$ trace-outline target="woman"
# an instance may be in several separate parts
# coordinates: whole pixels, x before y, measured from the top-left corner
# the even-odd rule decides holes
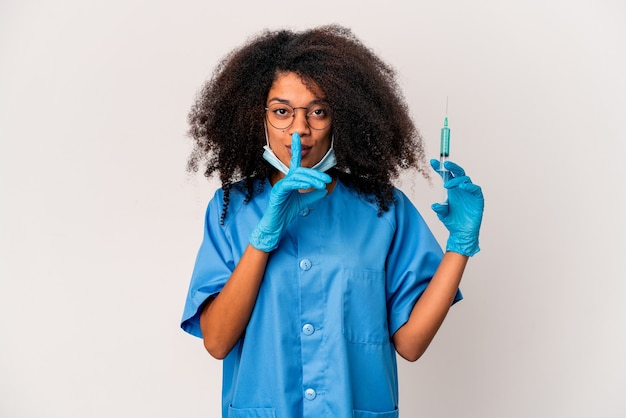
[[[409,361],[416,361],[430,344],[452,304],[462,298],[458,288],[468,258],[478,252],[478,236],[483,210],[482,192],[455,163],[446,163],[453,176],[447,183],[449,204],[432,206],[450,232],[445,255],[411,201],[391,183],[402,169],[415,169],[428,178],[422,140],[411,119],[391,69],[347,29],[337,26],[325,26],[301,32],[265,31],[228,55],[202,90],[190,114],[190,133],[196,142],[188,166],[195,171],[203,163],[206,177],[218,173],[222,184],[207,208],[204,238],[198,254],[182,320],[182,329],[203,339],[207,351],[223,361],[223,417],[398,417],[396,352]],[[430,163],[438,171],[437,160]]]

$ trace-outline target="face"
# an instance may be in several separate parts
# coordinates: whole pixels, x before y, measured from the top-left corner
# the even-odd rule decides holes
[[[322,129],[312,129],[307,122],[305,108],[314,109],[316,104],[324,103],[325,95],[316,85],[312,84],[307,87],[299,76],[294,73],[285,73],[279,75],[271,86],[266,103],[266,107],[278,104],[287,104],[296,109],[294,118],[290,126],[284,129],[276,128],[266,120],[268,138],[271,149],[281,162],[289,167],[291,156],[291,137],[293,133],[298,132],[301,138],[302,148],[302,166],[310,168],[320,161],[330,148],[331,140],[331,127],[330,123]],[[314,110],[308,118],[318,117],[318,113]]]

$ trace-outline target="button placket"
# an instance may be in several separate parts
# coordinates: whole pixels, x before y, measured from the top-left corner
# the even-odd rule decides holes
[[[303,417],[312,418],[320,415],[320,410],[324,404],[322,397],[325,385],[325,353],[323,333],[324,310],[319,301],[325,298],[324,288],[321,284],[320,265],[323,261],[313,257],[309,258],[312,254],[317,254],[318,248],[314,245],[315,241],[310,238],[319,227],[313,225],[311,216],[316,217],[315,210],[304,210],[300,213],[303,217],[308,215],[307,221],[299,225],[306,227],[299,231],[298,238],[297,266],[300,289],[300,332],[302,379],[302,395],[304,403]]]

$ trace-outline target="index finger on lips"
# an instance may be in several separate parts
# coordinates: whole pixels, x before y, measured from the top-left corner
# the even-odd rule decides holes
[[[289,170],[291,171],[301,166],[301,139],[299,134],[296,132],[292,135],[291,152],[291,157]]]

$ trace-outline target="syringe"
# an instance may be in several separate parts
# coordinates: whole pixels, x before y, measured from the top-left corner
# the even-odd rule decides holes
[[[444,164],[448,159],[450,151],[450,130],[448,126],[448,102],[446,98],[446,114],[443,126],[441,130],[440,149],[440,172],[444,185],[449,179],[450,175],[449,171],[445,168]],[[443,189],[442,204],[447,204],[447,191],[444,186]]]

